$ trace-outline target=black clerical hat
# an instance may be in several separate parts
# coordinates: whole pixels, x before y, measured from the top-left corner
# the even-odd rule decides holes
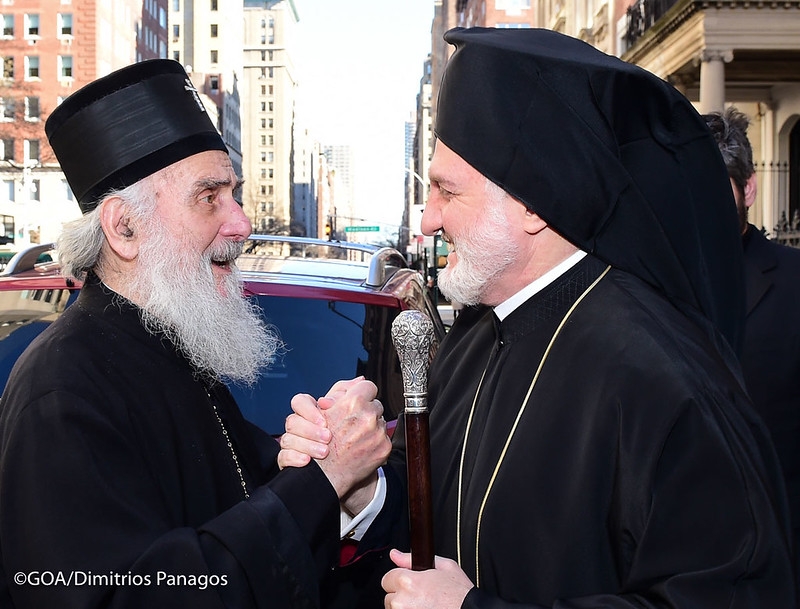
[[[673,86],[645,70],[604,53],[579,40],[548,30],[469,29],[457,28],[446,33],[444,39],[456,47],[444,70],[434,127],[435,135],[468,163],[542,217],[549,225],[572,243],[616,267],[633,273],[657,288],[683,310],[694,309],[713,322],[735,348],[738,344],[744,308],[741,272],[741,246],[731,188],[719,150],[701,116]]]
[[[64,173],[84,213],[94,208],[98,199],[111,189],[124,188],[157,171],[191,155],[208,150],[227,150],[186,72],[177,61],[158,59],[137,63],[116,71],[85,86],[66,99],[52,112],[45,125],[46,134]]]

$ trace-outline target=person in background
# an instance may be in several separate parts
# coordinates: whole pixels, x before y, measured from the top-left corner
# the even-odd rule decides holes
[[[65,276],[84,282],[79,297],[22,354],[11,373],[0,408],[0,606],[7,609],[184,607],[194,609],[264,607],[318,608],[319,584],[339,558],[340,503],[358,511],[361,482],[370,481],[390,450],[375,385],[360,378],[335,384],[327,398],[336,402],[323,437],[337,436],[327,460],[305,468],[278,471],[279,442],[244,420],[224,382],[252,383],[280,347],[280,339],[243,295],[236,260],[252,227],[235,197],[240,183],[224,145],[183,67],[171,60],[153,60],[129,66],[87,85],[64,101],[49,117],[45,130],[84,215],[65,228],[57,249]]]
[[[446,296],[467,305],[437,350],[429,374],[433,531],[437,558],[433,570],[411,571],[410,554],[391,550],[394,567],[381,578],[387,609],[568,608],[795,608],[796,592],[791,563],[785,490],[772,444],[743,387],[737,358],[744,308],[741,248],[729,184],[717,147],[700,115],[672,86],[649,73],[553,30],[456,29],[444,36],[456,48],[445,68],[435,118],[436,147],[429,171],[431,191],[421,222],[425,235],[440,233],[451,249],[438,285]],[[379,511],[363,535],[355,556],[385,547],[408,548],[403,420],[393,435],[394,448],[385,473],[386,487]],[[324,426],[328,410],[298,399],[288,420],[279,464],[300,466],[320,449],[315,437]]]
[[[800,315],[797,310],[800,299],[800,250],[770,240],[757,228],[748,221],[748,211],[756,199],[757,181],[751,144],[747,136],[749,118],[735,107],[728,107],[724,112],[710,113],[704,117],[718,145],[727,169],[736,205],[744,250],[744,264],[746,296],[746,315],[743,348],[741,358],[745,383],[755,406],[769,429],[782,466],[790,503],[796,564],[800,564],[797,554],[800,543]]]

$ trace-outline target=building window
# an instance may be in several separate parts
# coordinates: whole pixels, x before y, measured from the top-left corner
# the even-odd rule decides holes
[[[161,28],[166,29],[168,24],[166,11],[163,7],[159,7],[158,11],[159,13],[158,20]]]
[[[37,121],[41,118],[40,114],[40,110],[39,97],[35,96],[27,96],[25,99],[25,116],[26,120]]]
[[[9,138],[0,140],[0,145],[2,149],[0,152],[2,155],[2,160],[10,161],[14,160],[14,138]]]
[[[3,26],[3,36],[10,38],[14,36],[14,14],[2,14]]]
[[[217,11],[218,9],[218,0],[210,0],[210,10],[213,11]]]
[[[180,52],[178,51],[173,51],[173,59],[176,61],[180,61]]]
[[[25,27],[26,37],[37,37],[40,35],[39,28],[39,14],[25,14]]]
[[[74,195],[66,179],[61,179],[65,199],[69,201],[74,201]]]
[[[266,137],[265,135],[261,135],[261,140],[260,144],[261,146],[265,146],[266,144]]]
[[[178,40],[180,36],[180,25],[178,24],[173,24],[173,40]]]
[[[15,120],[15,102],[14,98],[8,97],[3,97],[0,101],[2,104],[2,117],[3,121],[10,122]]]
[[[261,177],[262,179],[266,178],[266,170],[267,169],[263,168],[261,170]]]
[[[68,13],[63,13],[58,15],[58,32],[61,37],[69,37],[73,36],[73,18],[72,14]]]
[[[25,69],[26,79],[39,79],[39,56],[25,56],[25,62],[26,66]]]
[[[14,56],[4,56],[3,59],[3,79],[14,79]]]
[[[268,126],[271,130],[274,126],[274,119],[270,118],[269,120],[268,118]]]
[[[274,154],[273,152],[269,152],[268,155],[267,162],[271,163],[274,162]]]
[[[267,86],[263,85],[261,87],[261,95],[266,95],[266,87]]]
[[[72,56],[59,56],[58,60],[59,66],[59,75],[61,79],[71,79],[73,76],[73,60]]]
[[[211,50],[210,53],[210,59],[211,63],[218,63],[218,51],[216,50]]]
[[[15,182],[13,179],[9,180],[3,180],[2,193],[5,198],[5,200],[11,202],[15,201]]]
[[[29,194],[29,200],[34,201],[41,201],[41,196],[40,191],[41,191],[39,179],[34,179],[30,181]]]
[[[274,102],[270,101],[269,103],[268,101],[268,110],[269,112],[273,112],[274,108]]]
[[[180,0],[173,0],[172,3],[172,10],[175,11],[180,11]]]
[[[211,24],[210,27],[210,35],[213,39],[214,38],[218,37],[218,24]]]
[[[219,91],[219,76],[215,75],[209,77],[209,82],[210,88],[212,93],[218,93]]]
[[[24,158],[25,162],[32,161],[37,163],[40,159],[40,143],[38,139],[26,139],[24,142]]]

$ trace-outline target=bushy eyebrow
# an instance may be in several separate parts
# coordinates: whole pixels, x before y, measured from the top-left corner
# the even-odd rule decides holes
[[[205,190],[218,190],[221,188],[233,185],[233,190],[235,191],[241,188],[244,182],[242,179],[237,179],[234,184],[229,178],[222,179],[208,178],[203,178],[195,182],[194,186],[193,195],[197,196]]]

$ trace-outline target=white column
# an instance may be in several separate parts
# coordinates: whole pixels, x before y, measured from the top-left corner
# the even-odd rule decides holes
[[[761,134],[761,153],[765,166],[765,170],[759,178],[757,185],[758,191],[757,201],[761,202],[761,216],[749,220],[759,228],[763,226],[772,234],[780,216],[780,211],[775,209],[774,202],[778,194],[776,186],[778,182],[778,174],[768,169],[777,169],[777,163],[780,157],[776,153],[775,130],[775,118],[774,105],[770,102],[761,102],[758,107],[762,111]]]
[[[733,60],[733,52],[729,50],[714,50],[706,49],[701,53],[699,109],[701,113],[706,113],[723,110],[725,101],[725,71],[724,64]]]

